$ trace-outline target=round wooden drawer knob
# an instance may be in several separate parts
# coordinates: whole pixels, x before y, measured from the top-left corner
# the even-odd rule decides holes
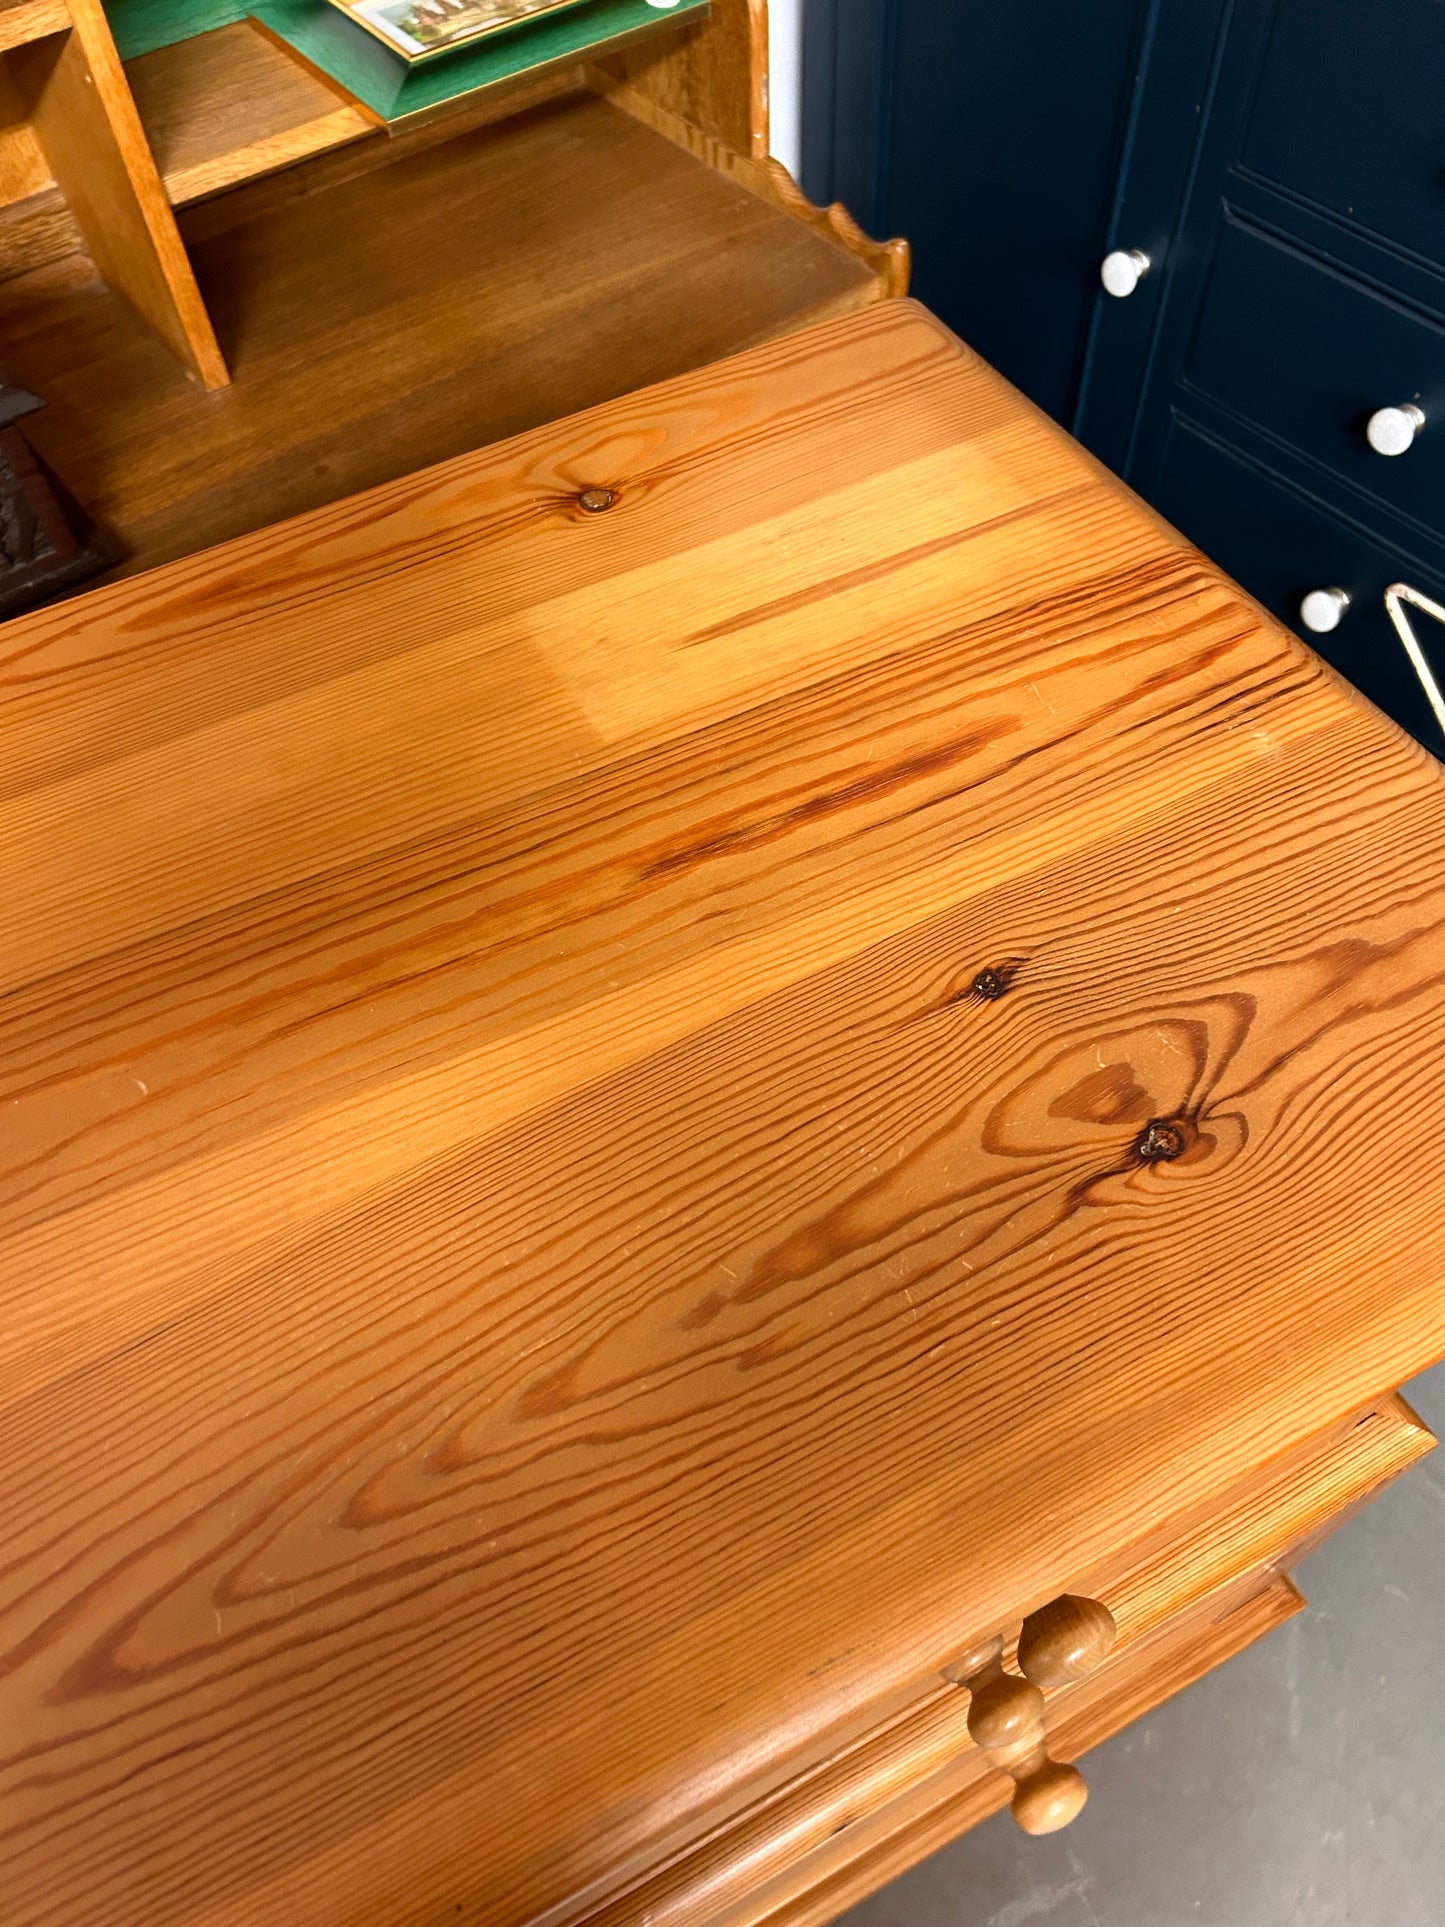
[[[1043,1688],[1052,1688],[1079,1681],[1093,1672],[1111,1652],[1117,1637],[1117,1626],[1109,1609],[1097,1600],[1078,1595],[1062,1595],[1024,1620],[1018,1647],[1018,1664],[1026,1679]]]
[[[1011,1803],[1011,1811],[1016,1822],[1026,1833],[1037,1836],[1054,1832],[1069,1824],[1082,1809],[1088,1799],[1088,1789],[1082,1776],[1073,1766],[1049,1760],[1036,1771],[1018,1782]]]
[[[1003,1666],[1004,1639],[997,1635],[976,1645],[945,1669],[945,1678],[969,1691],[968,1731],[991,1764],[1009,1773],[1016,1783],[1010,1807],[1020,1828],[1038,1836],[1061,1829],[1076,1817],[1088,1798],[1084,1780],[1074,1767],[1048,1757],[1043,1689],[1083,1680],[1105,1659],[1115,1643],[1117,1629],[1112,1614],[1099,1600],[1064,1594],[1025,1620],[1017,1647],[1021,1678]]]
[[[1005,1764],[1005,1757],[1016,1748],[1027,1750],[1043,1742],[1045,1699],[1038,1687],[998,1669],[973,1688],[967,1719],[968,1732],[978,1745],[998,1758],[995,1763]]]

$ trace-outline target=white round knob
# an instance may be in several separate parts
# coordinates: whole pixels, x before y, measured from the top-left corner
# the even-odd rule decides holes
[[[1111,251],[1101,263],[1100,276],[1104,288],[1112,297],[1123,298],[1132,295],[1143,278],[1148,274],[1151,264],[1149,256],[1140,249]]]
[[[1425,424],[1425,414],[1416,404],[1383,407],[1372,413],[1367,425],[1367,438],[1372,449],[1383,456],[1397,457],[1409,449]]]
[[[1329,633],[1338,627],[1351,601],[1349,594],[1338,586],[1312,590],[1304,596],[1300,605],[1300,616],[1306,628],[1314,633]]]

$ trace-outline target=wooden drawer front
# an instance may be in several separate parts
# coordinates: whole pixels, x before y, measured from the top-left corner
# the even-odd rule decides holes
[[[986,1771],[972,1749],[856,1827],[851,1826],[773,1883],[751,1896],[749,1905],[708,1921],[708,1927],[819,1927],[1000,1810],[1008,1799],[1008,1781],[999,1773]],[[1306,1603],[1287,1578],[1275,1577],[1257,1583],[1247,1596],[1227,1602],[1207,1601],[1131,1648],[1099,1676],[1070,1690],[1066,1703],[1055,1709],[1052,1749],[1061,1760],[1074,1761],[1294,1616]]]
[[[1252,1481],[1234,1488],[1221,1504],[1190,1517],[1170,1519],[1122,1555],[1113,1567],[1070,1581],[1070,1589],[1105,1597],[1118,1622],[1121,1651],[1207,1597],[1248,1596],[1269,1573],[1285,1568],[1319,1542],[1392,1479],[1434,1448],[1435,1438],[1404,1400],[1393,1396],[1285,1458],[1264,1466]]]
[[[1441,99],[1445,92],[1445,7],[1440,0],[1392,0],[1388,24],[1380,18],[1378,5],[1354,0],[1278,0],[1243,147],[1243,162],[1251,172],[1364,231],[1437,263],[1445,263],[1445,201],[1440,184]]]
[[[1323,503],[1268,475],[1181,419],[1172,428],[1156,499],[1159,509],[1251,589],[1268,610],[1290,625],[1368,697],[1438,755],[1445,755],[1445,742],[1420,683],[1384,610],[1383,593],[1388,584],[1403,577],[1437,599],[1445,598],[1445,570],[1426,565],[1329,510]],[[1342,587],[1352,600],[1338,628],[1324,635],[1307,633],[1300,618],[1300,603],[1309,590]],[[1417,631],[1432,660],[1445,670],[1445,638],[1422,620]]]
[[[1279,1582],[1278,1569],[1434,1446],[1432,1435],[1401,1400],[1390,1399],[1273,1465],[1201,1517],[1172,1520],[1122,1553],[1110,1568],[1068,1588],[1106,1599],[1119,1625],[1117,1652],[1092,1678],[1048,1694],[1049,1747],[1055,1758],[1071,1760],[1298,1609],[1299,1596]],[[570,1921],[589,1927],[753,1927],[765,1919],[823,1919],[1007,1803],[1013,1788],[1006,1774],[992,1769],[967,1734],[968,1694],[943,1687],[894,1720],[809,1770],[624,1892]],[[842,1897],[812,1902],[836,1882]]]
[[[1312,259],[1288,243],[1230,217],[1222,227],[1216,260],[1185,372],[1187,382],[1428,530],[1445,530],[1445,329],[1386,294]],[[1426,414],[1426,428],[1404,455],[1381,456],[1366,441],[1366,423],[1374,410],[1416,402]]]

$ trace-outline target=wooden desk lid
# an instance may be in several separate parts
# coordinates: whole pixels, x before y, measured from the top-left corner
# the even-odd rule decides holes
[[[4,628],[0,720],[4,884],[0,1252],[0,1887],[11,1924],[565,1922],[981,1636],[1052,1596],[1122,1545],[1445,1351],[1444,785],[1442,772],[917,308],[898,303],[829,325]]]

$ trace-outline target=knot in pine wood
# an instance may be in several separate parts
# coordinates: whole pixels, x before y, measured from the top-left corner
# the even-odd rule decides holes
[[[1018,960],[1010,959],[994,965],[986,966],[977,972],[969,986],[968,996],[985,1001],[996,1001],[1002,998],[1012,986],[1018,974],[1020,966]]]
[[[1188,1136],[1184,1126],[1177,1121],[1166,1119],[1151,1119],[1137,1137],[1135,1148],[1137,1156],[1144,1162],[1174,1161],[1188,1148]]]

